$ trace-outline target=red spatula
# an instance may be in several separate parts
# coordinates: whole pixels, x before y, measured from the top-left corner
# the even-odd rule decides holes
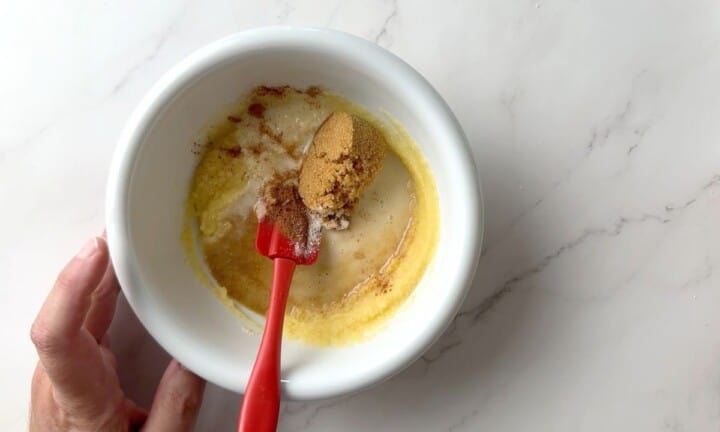
[[[282,333],[284,314],[292,277],[296,265],[310,265],[316,261],[319,249],[319,242],[313,242],[311,246],[299,248],[282,233],[278,225],[261,220],[258,225],[256,240],[256,248],[259,253],[273,260],[273,273],[271,293],[264,331],[254,366],[246,388],[238,422],[238,432],[266,432],[275,431],[277,426],[280,401],[280,360]]]

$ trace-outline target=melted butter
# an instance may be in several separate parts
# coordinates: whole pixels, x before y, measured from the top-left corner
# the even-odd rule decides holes
[[[323,93],[315,97],[288,90],[282,99],[276,95],[256,96],[243,102],[233,115],[243,120],[238,124],[221,123],[208,134],[210,143],[198,166],[190,192],[183,241],[191,265],[203,282],[211,284],[222,301],[237,310],[237,303],[261,314],[267,310],[272,262],[254,251],[254,240],[257,221],[250,209],[257,199],[259,187],[275,171],[297,169],[303,152],[317,127],[333,111],[346,111],[368,120],[382,132],[391,150],[374,182],[366,189],[353,215],[349,229],[342,231],[324,231],[318,260],[313,266],[300,266],[296,269],[289,298],[285,324],[286,334],[313,344],[338,345],[355,342],[371,335],[406,300],[421,277],[432,256],[438,234],[438,204],[434,182],[428,165],[412,139],[395,120],[383,122],[339,96]],[[194,245],[192,225],[196,220],[199,226],[198,235],[205,261],[214,283],[202,272]],[[259,101],[266,107],[262,121],[247,114],[248,104]],[[241,152],[227,151],[239,147]]]

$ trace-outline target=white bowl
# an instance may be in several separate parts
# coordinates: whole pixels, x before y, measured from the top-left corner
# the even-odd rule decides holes
[[[302,400],[319,399],[354,392],[388,378],[413,362],[440,336],[457,311],[469,288],[481,247],[483,217],[479,183],[467,140],[449,107],[426,80],[398,57],[363,39],[335,31],[290,27],[271,27],[247,31],[219,40],[197,51],[167,73],[144,98],[131,117],[119,141],[112,164],[107,191],[107,230],[112,260],[125,295],[139,319],[159,344],[181,363],[209,381],[233,391],[243,392],[259,345],[259,336],[244,333],[243,323],[204,286],[200,284],[188,264],[179,238],[183,227],[184,205],[197,159],[191,152],[193,141],[209,122],[222,116],[254,86],[286,84],[301,87],[315,84],[340,94],[380,115],[380,110],[386,110],[406,127],[428,160],[437,184],[441,213],[439,244],[434,257],[413,294],[377,335],[364,342],[344,348],[318,348],[287,340],[283,340],[282,387],[284,399]]]

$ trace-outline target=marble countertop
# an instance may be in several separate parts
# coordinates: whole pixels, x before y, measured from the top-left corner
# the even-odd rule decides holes
[[[103,230],[105,180],[114,144],[131,110],[162,73],[192,51],[229,33],[266,24],[302,24],[338,28],[370,39],[402,57],[427,77],[452,106],[468,135],[483,182],[487,219],[484,250],[472,291],[451,328],[423,358],[387,383],[354,396],[321,402],[285,404],[281,411],[280,431],[717,431],[720,427],[720,196],[720,6],[716,1],[605,0],[299,1],[163,1],[135,2],[5,2],[0,19],[0,44],[5,62],[0,80],[0,200],[3,204],[0,227],[0,327],[6,346],[0,370],[0,431],[25,430],[30,378],[36,357],[28,336],[29,326],[61,265],[88,237]],[[140,326],[125,304],[121,304],[112,332],[127,392],[147,404],[167,357]],[[233,430],[240,396],[209,386],[197,431]]]

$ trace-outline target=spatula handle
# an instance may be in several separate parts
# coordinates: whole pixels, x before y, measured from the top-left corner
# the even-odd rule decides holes
[[[274,258],[273,263],[273,278],[270,301],[266,319],[266,323],[256,361],[247,385],[240,412],[238,427],[238,432],[268,432],[275,431],[277,426],[280,402],[280,360],[282,332],[285,308],[293,273],[296,265],[294,261],[283,258]]]

